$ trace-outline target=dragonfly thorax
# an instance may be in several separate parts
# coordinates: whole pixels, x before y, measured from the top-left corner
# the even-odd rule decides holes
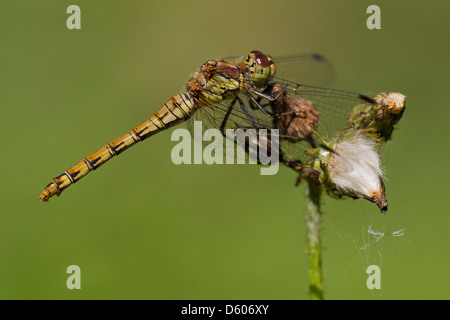
[[[187,90],[192,99],[196,102],[198,106],[215,104],[222,101],[236,93],[240,88],[241,81],[243,77],[241,68],[235,64],[221,60],[209,60],[202,65],[199,72],[195,73],[188,83],[187,86]]]

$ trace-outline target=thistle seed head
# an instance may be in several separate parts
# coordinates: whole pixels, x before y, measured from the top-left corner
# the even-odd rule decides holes
[[[384,193],[384,189],[382,180],[383,176],[383,171],[381,167],[381,161],[376,141],[360,134],[356,133],[353,135],[345,137],[336,144],[335,151],[331,156],[328,165],[328,172],[332,182],[341,194],[346,195],[355,196],[359,198],[365,198],[377,204],[382,212],[387,212],[387,201]]]

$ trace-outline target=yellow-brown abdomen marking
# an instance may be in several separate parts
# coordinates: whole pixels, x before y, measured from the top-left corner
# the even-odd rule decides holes
[[[91,171],[95,170],[114,156],[119,154],[135,144],[157,133],[189,118],[194,110],[192,102],[190,98],[187,94],[178,94],[170,99],[167,103],[150,118],[127,133],[116,139],[68,169],[62,174],[54,178],[51,183],[46,186],[39,197],[40,201],[46,201],[54,195],[59,195],[63,190],[83,177]]]

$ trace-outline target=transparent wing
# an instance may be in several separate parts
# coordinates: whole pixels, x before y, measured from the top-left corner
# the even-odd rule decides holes
[[[311,53],[307,54],[287,56],[277,58],[274,60],[277,67],[277,71],[276,76],[281,79],[286,79],[298,83],[307,83],[308,85],[325,87],[330,85],[335,77],[335,69],[331,62],[322,55],[315,53]]]
[[[329,139],[341,128],[345,126],[353,106],[364,104],[377,104],[374,100],[364,95],[358,93],[304,85],[289,81],[277,78],[273,80],[281,84],[285,87],[286,92],[294,96],[297,96],[312,102],[319,113],[319,124],[317,129],[319,133]]]
[[[269,130],[273,128],[273,118],[266,115],[260,109],[256,110],[254,106],[250,103],[248,94],[238,93],[236,95],[219,103],[203,106],[198,109],[191,118],[188,123],[188,127],[192,135],[199,137],[209,129],[213,128],[218,130],[222,133],[221,142],[225,157],[226,155],[240,159],[248,160],[247,155],[243,155],[237,152],[237,149],[227,150],[227,139],[231,139],[234,146],[236,145],[238,139],[234,139],[232,134],[239,128],[246,132],[250,129],[253,129],[253,132],[258,133],[260,129],[267,129]],[[212,142],[203,140],[195,143],[202,143],[204,149]],[[195,125],[196,121],[201,121]],[[247,152],[248,148],[244,147]],[[198,133],[201,129],[201,134]]]

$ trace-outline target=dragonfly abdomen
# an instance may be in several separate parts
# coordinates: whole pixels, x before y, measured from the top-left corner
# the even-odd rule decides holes
[[[39,201],[46,201],[54,195],[59,195],[65,189],[83,177],[91,171],[95,170],[114,156],[119,154],[135,144],[161,131],[188,119],[192,114],[194,110],[192,100],[188,94],[179,94],[174,96],[150,118],[127,133],[109,143],[70,168],[60,175],[54,178],[51,183],[46,186],[39,197]]]

